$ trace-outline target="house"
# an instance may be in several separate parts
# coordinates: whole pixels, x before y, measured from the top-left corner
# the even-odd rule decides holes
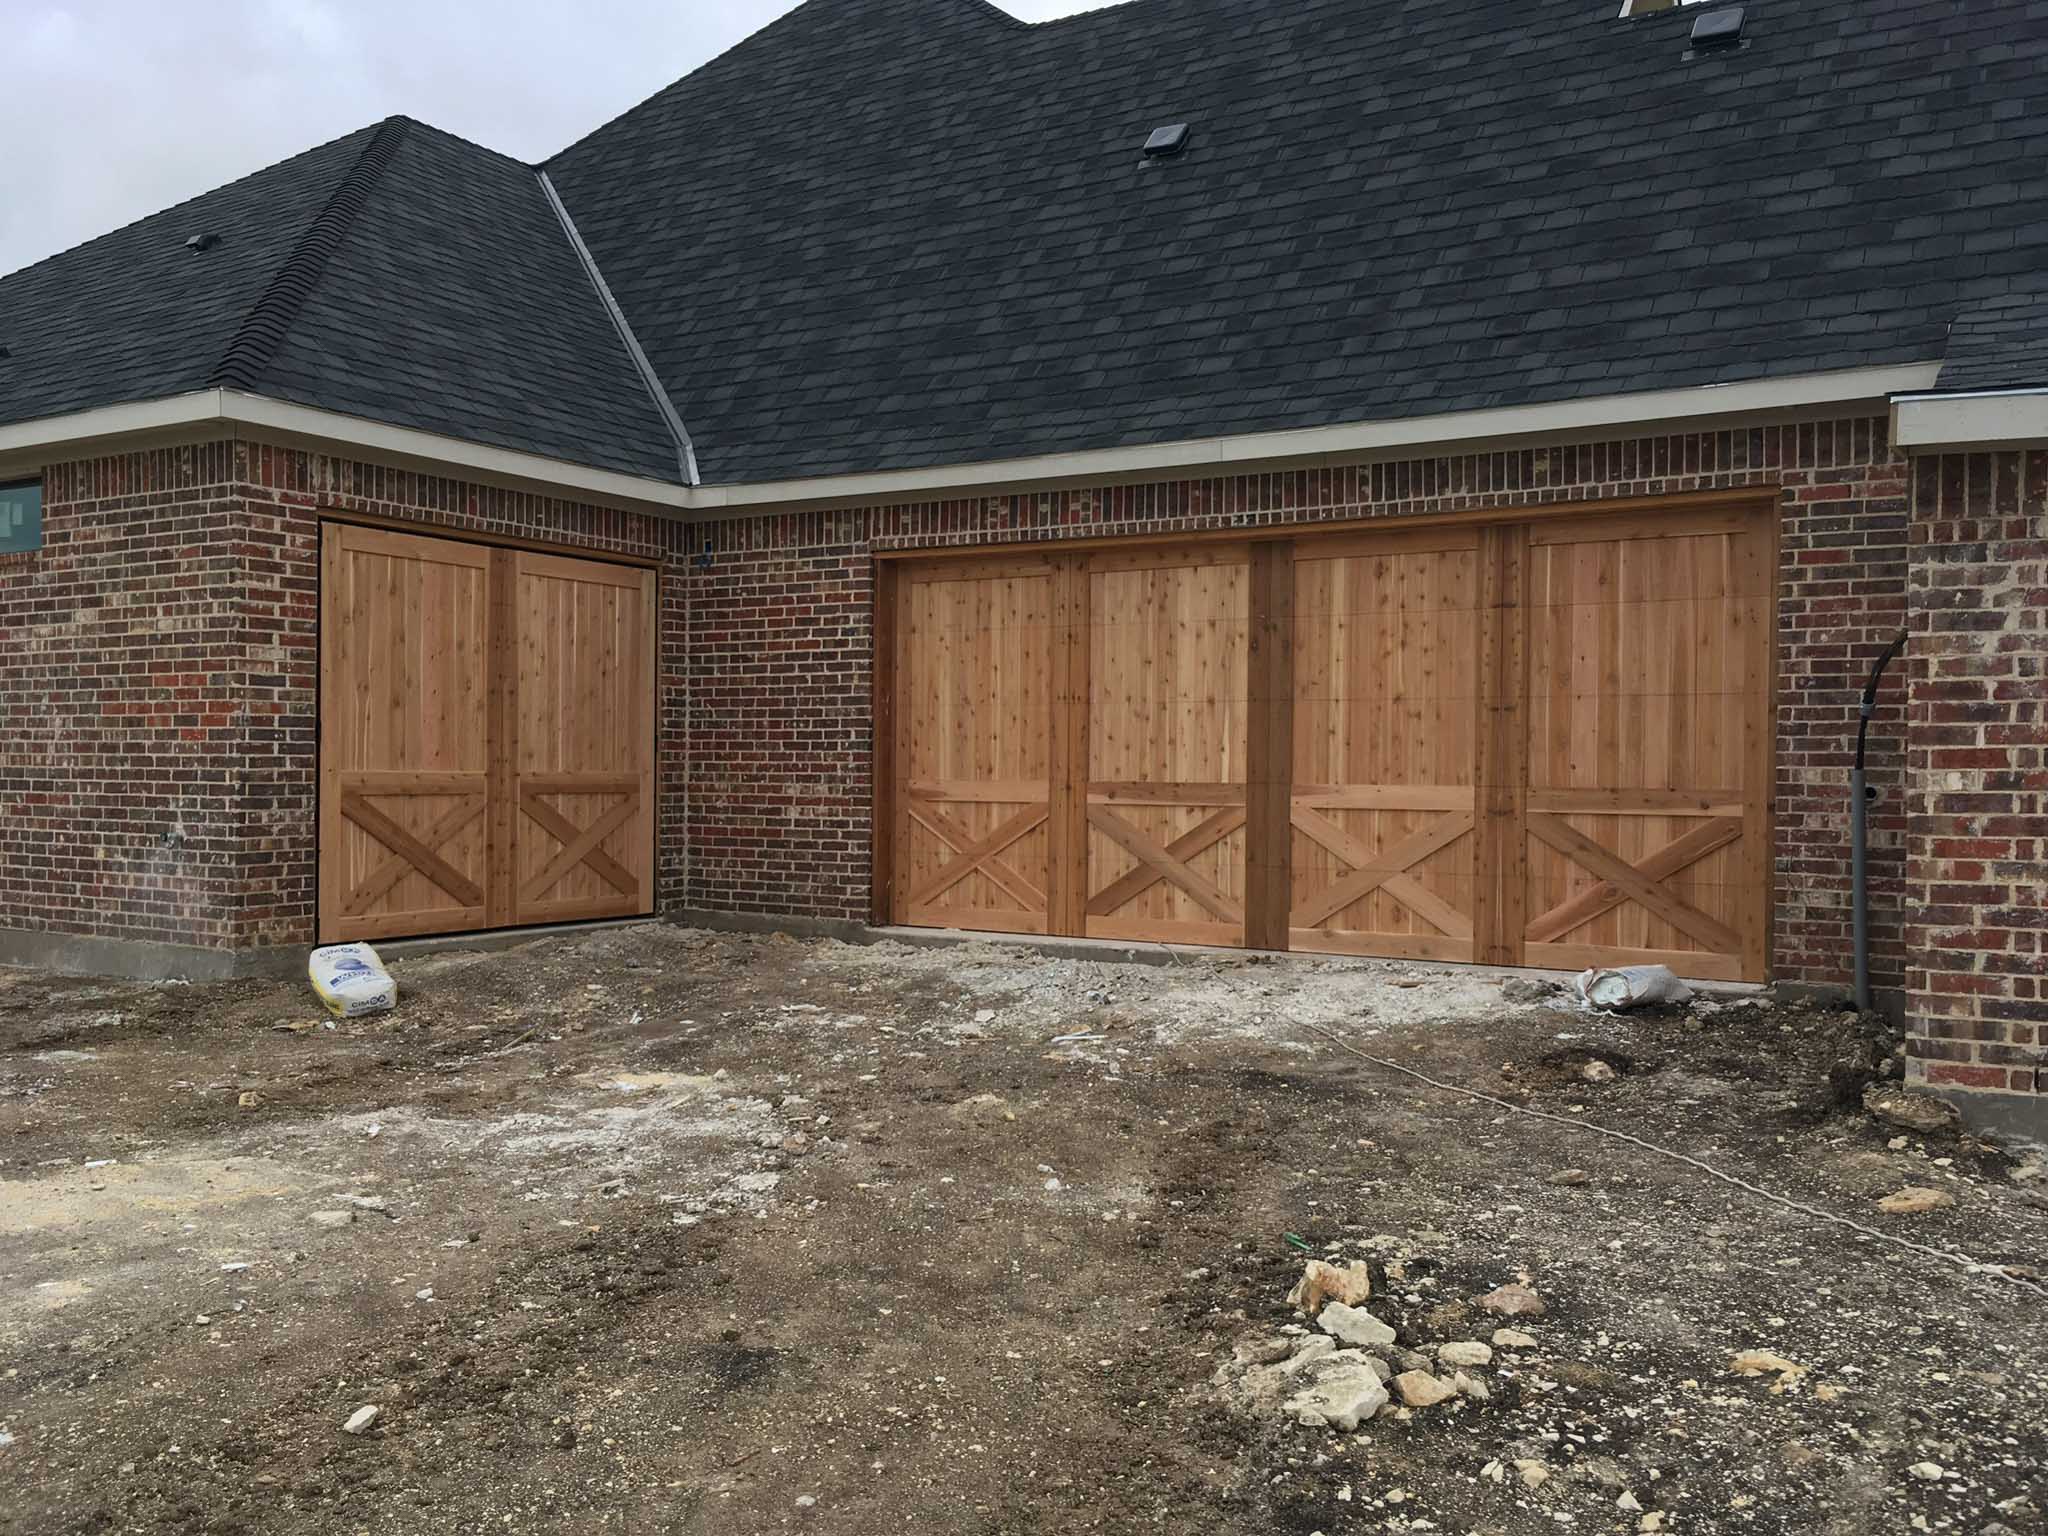
[[[490,929],[658,911],[945,927],[1558,967],[1653,959],[1696,977],[1840,987],[1851,973],[1849,771],[1868,672],[1903,629],[1870,726],[1871,926],[1877,987],[1910,1023],[1914,1075],[1994,1125],[2048,1126],[2048,724],[2048,16],[2035,0],[1761,0],[1618,15],[1611,0],[1143,0],[1030,26],[979,0],[814,0],[536,168],[396,117],[0,279],[0,960],[215,975],[328,940]]]

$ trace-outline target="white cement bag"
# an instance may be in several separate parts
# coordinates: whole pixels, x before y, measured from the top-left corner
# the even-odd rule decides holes
[[[1668,968],[1662,965],[1638,965],[1616,968],[1588,969],[1577,977],[1577,989],[1587,1002],[1598,1008],[1622,1010],[1658,1003],[1681,1004],[1691,1001],[1694,995],[1691,989]]]
[[[396,985],[371,946],[362,942],[317,948],[310,953],[309,974],[314,989],[330,1012],[338,1017],[349,1018],[390,1010],[396,1006]]]

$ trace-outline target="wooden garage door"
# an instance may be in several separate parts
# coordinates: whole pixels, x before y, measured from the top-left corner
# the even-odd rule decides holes
[[[893,920],[914,925],[1034,933],[1048,929],[1049,799],[1053,741],[1054,576],[1047,561],[1027,561],[916,572],[905,584],[897,628],[896,761],[898,772]]]
[[[1530,965],[1568,967],[1654,961],[1696,978],[1757,979],[1764,973],[1768,907],[1769,707],[1773,574],[1768,530],[1751,517],[1632,518],[1535,528],[1529,538],[1526,611],[1529,655],[1525,958]]]
[[[1317,533],[1183,547],[908,562],[879,585],[896,660],[877,707],[894,715],[880,824],[894,829],[876,858],[880,913],[915,924],[1562,967],[1656,959],[1694,977],[1763,978],[1767,956],[1774,543],[1768,502],[1717,498],[1623,516],[1567,516]]]
[[[1223,945],[1245,942],[1250,613],[1248,553],[1241,547],[1157,555],[1097,556],[1089,567],[1086,936]]]
[[[1294,755],[1291,791],[1292,948],[1307,950],[1472,961],[1477,749],[1478,533],[1454,529],[1302,543],[1296,550],[1294,609]]]
[[[449,932],[652,911],[655,580],[652,571],[335,523],[323,527],[320,863],[320,931],[323,941]]]

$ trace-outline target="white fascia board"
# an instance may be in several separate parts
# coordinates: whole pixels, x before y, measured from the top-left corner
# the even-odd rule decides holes
[[[1894,400],[1892,410],[1892,441],[1903,450],[1924,452],[2011,448],[2048,445],[2048,389],[2014,390],[1902,395]]]
[[[1599,397],[1563,402],[905,470],[743,484],[688,487],[238,392],[219,389],[0,426],[0,460],[23,458],[117,438],[239,428],[513,485],[673,515],[708,514],[807,504],[858,505],[896,499],[943,497],[1068,483],[1235,471],[1255,467],[1316,467],[1426,452],[1575,439],[1660,426],[1702,426],[1712,421],[1867,406],[1933,386],[1938,362],[1832,372],[1730,384]]]
[[[0,456],[11,456],[46,449],[75,447],[104,439],[172,432],[220,420],[221,390],[212,389],[161,399],[100,407],[58,416],[0,425]]]
[[[224,417],[231,423],[299,441],[317,442],[424,466],[444,475],[451,468],[469,471],[486,480],[536,487],[567,496],[582,496],[602,502],[675,509],[685,508],[687,491],[681,485],[630,474],[568,463],[557,459],[410,428],[400,427],[236,391],[224,391]]]
[[[682,486],[640,476],[594,468],[430,432],[396,426],[232,390],[210,389],[157,400],[99,408],[0,427],[0,462],[98,448],[118,439],[146,440],[251,430],[288,441],[341,449],[417,466],[434,473],[464,472],[483,481],[605,503],[673,512],[684,509]]]
[[[704,511],[809,502],[853,503],[1078,481],[1117,479],[1181,472],[1212,474],[1254,466],[1319,467],[1448,448],[1573,439],[1664,424],[1684,424],[1849,406],[1878,407],[1898,391],[1930,388],[1941,365],[1929,362],[1446,414],[910,470],[812,479],[698,487],[689,505]]]

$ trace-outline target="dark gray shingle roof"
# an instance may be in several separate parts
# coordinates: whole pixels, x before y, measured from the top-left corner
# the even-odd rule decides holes
[[[2048,261],[2048,7],[2039,0],[1752,0],[1740,51],[1685,59],[1692,9],[1621,21],[1613,0],[1144,0],[1031,27],[1008,26],[973,0],[816,0],[556,157],[550,170],[692,432],[712,482],[918,465],[1431,413],[1941,357],[1949,321]],[[1194,127],[1180,159],[1145,165],[1138,149],[1151,127],[1179,120]]]
[[[374,420],[669,481],[679,478],[676,447],[530,167],[405,118],[393,118],[0,280],[0,304],[0,422],[223,385]],[[200,230],[220,235],[218,246],[195,253],[182,243]]]
[[[157,398],[204,388],[255,304],[374,136],[375,128],[365,128],[0,279],[0,343],[10,354],[0,362],[0,422],[19,421],[117,403]],[[220,243],[203,252],[186,249],[188,236],[217,234]]]
[[[1991,390],[2048,386],[2048,295],[2039,292],[2013,295],[1985,303],[1960,315],[1952,329],[1937,387],[1942,390]]]

